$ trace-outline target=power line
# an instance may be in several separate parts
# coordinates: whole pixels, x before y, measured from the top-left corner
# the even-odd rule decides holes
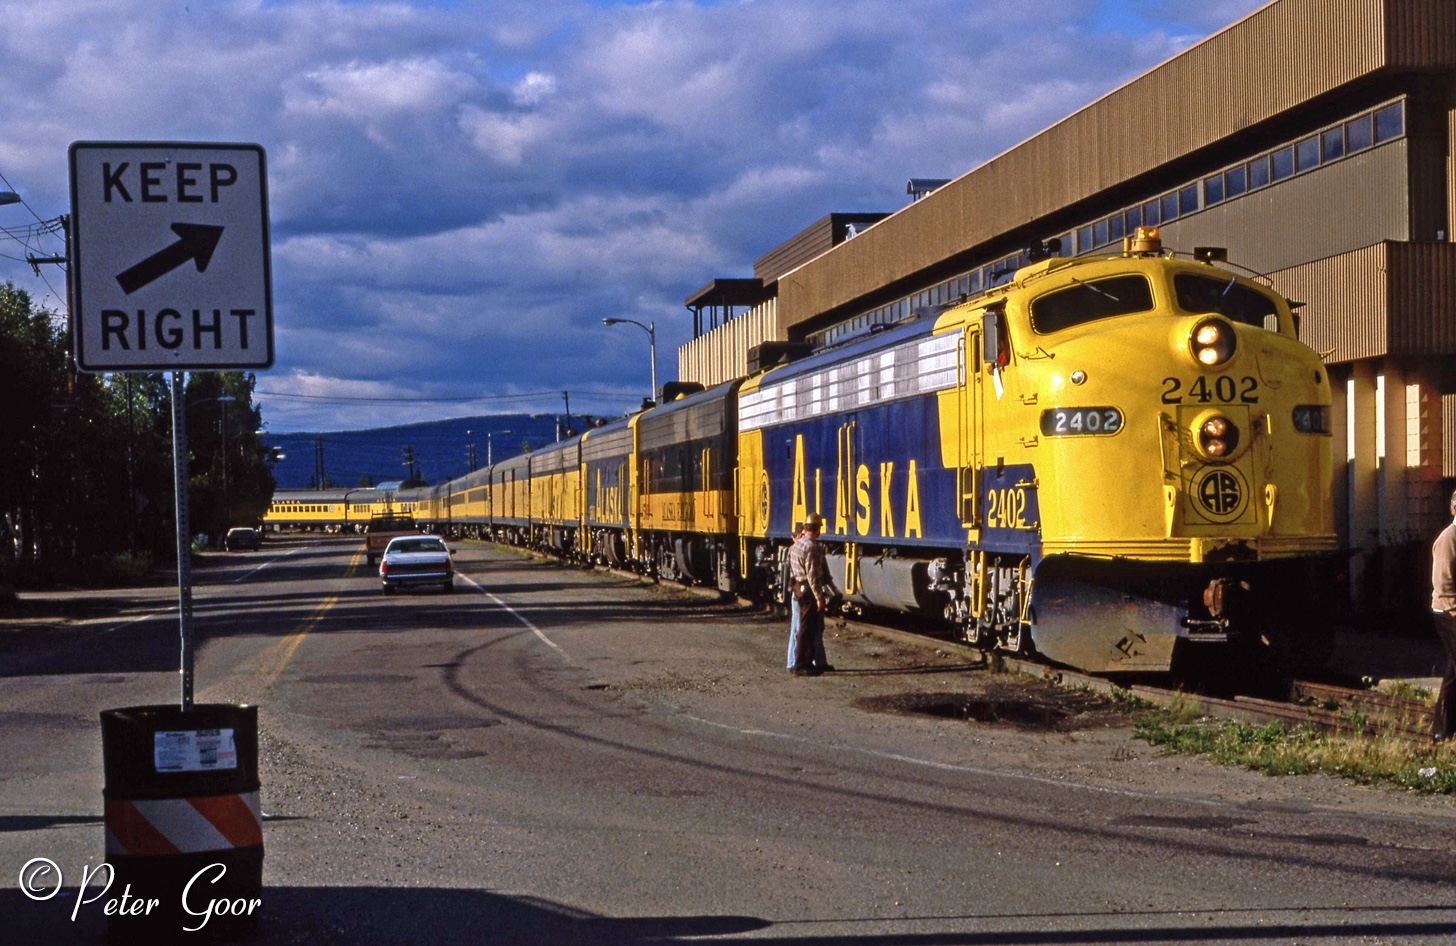
[[[557,390],[511,394],[502,394],[447,398],[413,397],[389,397],[303,394],[262,390],[255,390],[253,395],[271,397],[332,402],[375,402],[417,404],[430,403],[465,403],[496,400],[519,400],[544,397],[559,397],[563,392]],[[578,391],[579,396],[635,400],[639,396],[620,392]]]

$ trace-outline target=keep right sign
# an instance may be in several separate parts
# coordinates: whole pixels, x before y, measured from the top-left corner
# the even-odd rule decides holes
[[[274,361],[265,155],[261,145],[149,142],[75,142],[70,149],[72,224],[71,267],[77,364],[84,371],[131,371],[257,369],[270,367]]]

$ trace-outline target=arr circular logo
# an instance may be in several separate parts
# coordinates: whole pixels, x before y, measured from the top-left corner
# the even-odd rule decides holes
[[[1248,488],[1238,469],[1226,466],[1213,466],[1207,468],[1195,477],[1193,484],[1193,494],[1196,500],[1196,509],[1203,518],[1216,522],[1224,523],[1233,521],[1243,514],[1247,505]]]

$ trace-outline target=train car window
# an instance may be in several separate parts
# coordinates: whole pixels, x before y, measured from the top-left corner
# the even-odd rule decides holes
[[[1266,316],[1277,315],[1275,303],[1269,296],[1233,281],[1182,272],[1173,278],[1178,307],[1190,314],[1216,313],[1242,323],[1262,328],[1266,326]]]
[[[1054,291],[1033,300],[1030,310],[1033,330],[1040,334],[1049,334],[1077,325],[1102,319],[1152,310],[1154,306],[1150,284],[1145,277],[1137,275],[1123,275],[1087,282],[1078,281],[1074,285]]]

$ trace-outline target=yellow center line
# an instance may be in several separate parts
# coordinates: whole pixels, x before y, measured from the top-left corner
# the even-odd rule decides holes
[[[322,601],[294,632],[279,641],[265,659],[256,676],[265,688],[271,685],[287,666],[308,633],[318,625],[341,597],[336,594]],[[343,577],[347,579],[354,577],[363,553],[356,551],[350,561]]]

